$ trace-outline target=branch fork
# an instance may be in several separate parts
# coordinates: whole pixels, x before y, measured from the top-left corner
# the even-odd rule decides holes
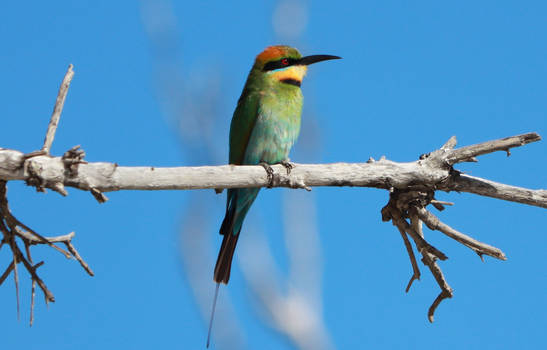
[[[89,275],[93,277],[93,272],[80,255],[72,243],[74,232],[65,235],[53,237],[44,237],[21,222],[12,214],[8,204],[7,193],[7,179],[0,179],[0,231],[2,235],[0,242],[0,249],[6,244],[12,251],[12,260],[0,277],[0,286],[12,272],[13,273],[16,291],[17,309],[18,318],[20,318],[19,285],[19,275],[18,264],[22,263],[31,278],[31,290],[30,325],[32,326],[34,319],[34,305],[36,284],[43,293],[46,304],[55,301],[54,295],[47,287],[45,283],[38,275],[37,269],[45,263],[42,261],[34,264],[31,253],[31,246],[36,245],[47,245],[58,251],[66,257],[76,259]],[[31,153],[7,155],[2,159],[5,163],[0,166],[9,166],[26,174],[25,179],[27,185],[35,187],[38,192],[46,192],[45,188],[50,188],[64,196],[68,195],[64,186],[64,179],[77,175],[78,165],[84,163],[83,158],[85,153],[77,146],[69,150],[63,155],[61,164],[65,176],[58,180],[44,175],[51,171],[35,160],[45,157],[52,158],[49,154],[72,77],[74,73],[70,64],[61,85],[48,128],[42,149]],[[20,241],[24,246],[24,252],[19,246]],[[63,243],[67,250],[60,247],[59,243]]]
[[[391,190],[388,204],[381,209],[382,221],[392,221],[401,235],[411,263],[413,273],[406,287],[406,292],[408,292],[414,281],[420,279],[421,275],[409,237],[413,239],[417,252],[422,255],[422,263],[429,268],[441,291],[428,310],[428,320],[433,323],[435,310],[444,299],[452,298],[454,292],[447,282],[437,260],[447,260],[447,256],[426,241],[422,227],[424,222],[429,229],[441,232],[472,250],[483,260],[483,256],[487,255],[500,260],[506,260],[506,256],[500,249],[481,242],[450,227],[425,208],[431,203],[439,212],[445,209],[444,205],[452,205],[452,203],[439,201],[434,198],[435,190],[440,189],[449,189],[457,182],[462,174],[453,168],[454,164],[461,162],[477,161],[476,156],[498,150],[508,151],[510,147],[515,147],[539,138],[535,136],[521,135],[516,137],[501,139],[499,143],[491,142],[455,149],[456,141],[455,137],[450,138],[439,150],[420,156],[419,164],[425,167],[440,168],[446,170],[446,177],[440,179],[438,183],[427,186],[425,190],[405,189],[395,189]]]
[[[47,245],[58,251],[67,258],[72,258],[76,259],[90,276],[93,276],[93,272],[80,255],[72,243],[74,232],[62,236],[50,237],[45,237],[39,234],[21,222],[12,214],[8,204],[7,195],[7,187],[5,181],[0,181],[0,231],[3,237],[0,243],[0,250],[4,244],[9,246],[12,252],[12,261],[4,271],[0,278],[0,286],[13,271],[16,288],[17,305],[17,312],[19,318],[19,281],[17,265],[21,262],[31,277],[32,282],[30,326],[33,322],[34,292],[36,283],[43,292],[46,304],[55,301],[53,294],[47,287],[45,283],[39,276],[35,270],[44,263],[42,262],[34,264],[32,259],[30,247],[34,245],[42,244]],[[22,242],[25,248],[25,255],[19,246],[18,241]],[[65,244],[67,251],[55,244],[60,243]]]
[[[0,285],[13,272],[17,297],[17,309],[19,315],[19,301],[18,264],[22,263],[32,279],[31,324],[33,320],[34,297],[36,283],[42,291],[47,303],[55,300],[36,270],[44,262],[33,263],[30,247],[37,244],[47,244],[69,258],[75,258],[89,275],[94,274],[72,244],[73,232],[63,236],[43,237],[16,219],[8,209],[6,181],[21,180],[43,193],[48,188],[67,196],[66,186],[89,191],[100,204],[108,200],[103,192],[125,190],[168,190],[213,189],[219,194],[223,189],[273,187],[303,188],[309,191],[314,186],[353,186],[378,188],[389,190],[389,201],[381,211],[383,221],[391,221],[401,235],[410,260],[413,272],[406,288],[407,293],[414,282],[421,277],[412,242],[424,265],[428,267],[441,291],[428,310],[428,319],[433,322],[435,310],[442,301],[453,296],[452,288],[448,284],[439,265],[447,256],[427,241],[422,226],[441,232],[472,250],[482,259],[486,255],[502,260],[507,259],[500,249],[481,242],[448,226],[426,208],[431,204],[440,212],[453,203],[435,200],[435,190],[465,192],[547,208],[547,190],[534,190],[512,186],[460,173],[453,166],[462,162],[477,162],[477,156],[497,151],[504,151],[510,156],[510,149],[541,140],[540,136],[533,132],[485,142],[456,149],[456,137],[451,137],[440,149],[421,156],[415,162],[397,163],[382,157],[377,161],[371,158],[366,163],[304,164],[290,163],[290,172],[286,164],[268,165],[265,175],[263,166],[236,166],[232,165],[166,168],[149,166],[141,167],[124,167],[114,163],[89,163],[84,161],[85,153],[78,145],[72,148],[61,157],[50,156],[50,151],[73,73],[71,64],[61,85],[42,149],[28,154],[0,147],[0,230],[3,236],[0,246],[8,245],[12,252],[12,260],[0,276]],[[25,253],[18,247],[18,242],[24,242]],[[64,244],[66,250],[60,247],[59,243]]]

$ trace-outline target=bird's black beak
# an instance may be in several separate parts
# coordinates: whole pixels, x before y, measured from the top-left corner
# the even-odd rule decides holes
[[[310,65],[319,62],[327,60],[337,59],[341,59],[342,58],[338,56],[328,55],[309,55],[311,56],[306,56],[300,59],[298,62],[299,65]]]

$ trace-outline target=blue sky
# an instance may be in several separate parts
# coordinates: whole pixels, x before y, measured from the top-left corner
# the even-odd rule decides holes
[[[443,144],[453,134],[461,146],[531,131],[547,137],[547,27],[545,2],[475,1],[410,3],[401,1],[354,2],[310,1],[301,3],[301,12],[282,13],[286,23],[276,27],[271,17],[283,6],[277,1],[203,2],[58,1],[54,2],[9,2],[0,5],[0,38],[2,42],[0,96],[3,117],[0,146],[30,152],[41,146],[59,84],[69,63],[74,64],[75,73],[52,150],[57,156],[78,143],[85,149],[88,161],[110,161],[125,165],[173,166],[226,163],[229,121],[254,57],[267,45],[285,43],[297,46],[303,54],[334,54],[345,58],[312,66],[302,87],[306,99],[302,135],[291,156],[295,162],[361,162],[384,155],[394,161],[411,161]],[[448,349],[537,349],[545,347],[547,268],[545,258],[547,217],[544,209],[465,194],[441,193],[437,197],[457,203],[437,216],[457,229],[504,250],[509,260],[502,262],[487,258],[483,264],[474,253],[435,232],[426,232],[431,242],[450,257],[440,265],[456,294],[438,308],[434,325],[427,322],[426,311],[439,290],[424,267],[423,276],[406,295],[404,289],[412,271],[399,234],[391,224],[381,222],[380,210],[387,201],[386,191],[356,188],[323,188],[292,196],[287,189],[263,190],[252,209],[240,241],[265,237],[282,276],[291,269],[284,236],[288,198],[306,197],[319,238],[321,261],[310,273],[320,274],[319,312],[335,348],[406,349],[435,345]],[[17,322],[12,278],[0,288],[2,348],[49,349],[147,349],[151,347],[190,349],[203,348],[207,329],[195,296],[184,248],[191,227],[206,246],[191,268],[210,281],[220,239],[217,234],[225,198],[210,191],[121,192],[108,194],[110,201],[100,206],[89,194],[72,189],[66,199],[55,193],[40,194],[20,183],[9,183],[9,203],[18,218],[45,236],[76,231],[75,244],[97,274],[89,278],[77,264],[44,247],[35,248],[34,259],[47,261],[39,271],[58,301],[46,308],[38,291],[35,326],[28,328],[29,280],[22,277],[22,320]],[[242,335],[244,349],[290,349],[294,346],[264,322],[239,266],[248,260],[239,253],[229,287],[222,287],[216,333],[235,324]],[[511,158],[501,153],[482,156],[477,163],[457,167],[473,175],[528,188],[547,187],[547,143],[543,141],[512,150]],[[214,288],[212,280],[201,295],[209,304]],[[6,247],[0,251],[0,269],[10,262]],[[213,347],[230,348],[229,344],[215,341]],[[191,216],[197,206],[207,210]]]

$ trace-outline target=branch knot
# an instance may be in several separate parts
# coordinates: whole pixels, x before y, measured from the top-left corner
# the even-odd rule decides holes
[[[80,145],[77,145],[65,152],[61,158],[65,167],[67,177],[74,177],[78,175],[78,165],[88,163],[83,160],[85,156],[85,152]]]

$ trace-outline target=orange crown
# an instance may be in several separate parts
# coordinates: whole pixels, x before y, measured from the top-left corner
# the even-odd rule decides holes
[[[297,50],[291,47],[282,45],[277,45],[275,46],[270,46],[264,49],[264,51],[257,55],[256,60],[257,62],[264,63],[283,57],[299,54]]]

